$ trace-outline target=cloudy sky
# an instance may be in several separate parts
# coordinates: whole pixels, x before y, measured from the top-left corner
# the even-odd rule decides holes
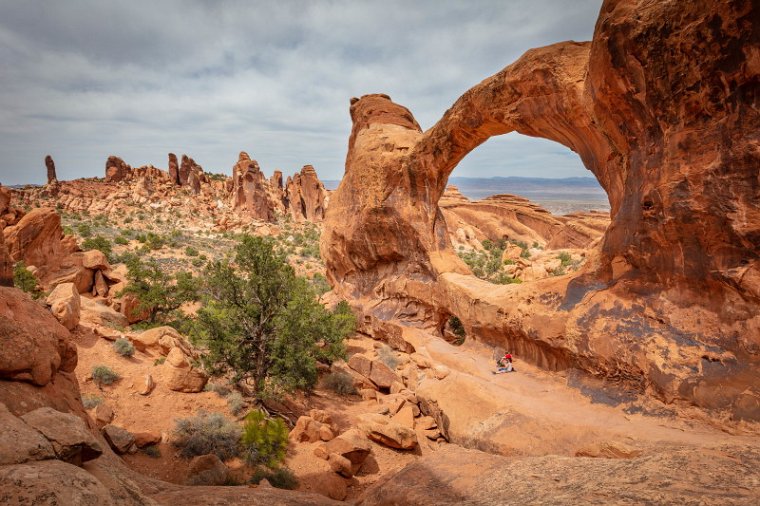
[[[518,58],[527,49],[565,40],[590,40],[601,0],[364,1],[360,0],[280,1],[140,1],[74,0],[47,2],[32,0],[0,0],[0,180],[3,184],[44,183],[44,155],[54,156],[60,180],[103,175],[105,159],[114,153],[133,166],[151,163],[165,169],[167,152],[188,153],[208,171],[229,173],[242,149],[258,160],[267,175],[277,167],[290,174],[305,164],[313,164],[323,179],[338,179],[342,176],[350,124],[349,97],[383,91],[413,112],[424,130],[430,127],[464,91]],[[512,134],[492,139],[468,156],[455,171],[456,176],[589,176],[576,155],[558,144]]]

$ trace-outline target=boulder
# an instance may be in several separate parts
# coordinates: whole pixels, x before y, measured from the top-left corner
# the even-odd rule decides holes
[[[360,422],[359,426],[370,439],[386,446],[393,448],[405,450],[411,450],[417,447],[418,443],[416,434],[413,429],[392,421],[388,417],[377,414],[366,414],[360,416]]]
[[[53,316],[50,312],[41,305],[33,303],[26,294],[17,289],[0,287],[0,334],[2,341],[0,348],[0,378],[29,381],[40,386],[48,384],[59,369],[71,373],[77,365],[76,347],[71,341],[69,332]]]
[[[108,260],[105,254],[98,250],[90,250],[82,253],[82,266],[93,271],[98,270],[108,270],[110,267]]]
[[[166,355],[183,339],[182,335],[173,328],[166,326],[150,329],[131,337],[131,339],[136,349],[142,352],[155,354]],[[181,350],[177,350],[181,353]]]
[[[100,456],[103,451],[100,445],[90,432],[82,419],[75,415],[58,411],[49,407],[42,407],[25,414],[20,417],[24,422],[38,431],[51,443],[56,456],[60,460],[77,465]]]
[[[359,471],[371,451],[371,445],[368,439],[358,429],[350,429],[324,444],[319,447],[322,454],[326,455],[333,470],[346,477],[352,477]]]
[[[123,314],[100,302],[86,297],[81,297],[81,311],[80,324],[91,327],[98,326],[107,327],[115,329],[122,329],[128,325],[128,320]]]
[[[101,402],[102,403],[98,404],[95,410],[95,419],[97,423],[101,425],[105,425],[110,424],[113,420],[115,416],[113,409],[105,403]]]
[[[147,396],[152,392],[155,387],[155,383],[153,379],[151,374],[146,374],[143,384],[139,387],[138,392],[140,395]]]
[[[84,469],[59,460],[48,460],[0,467],[0,496],[3,500],[3,504],[18,505],[115,505],[113,496],[106,486]],[[114,491],[114,495],[127,492],[127,490]]]
[[[152,432],[138,432],[133,434],[135,441],[136,446],[139,448],[143,448],[149,446],[158,444],[161,442],[162,438],[161,434]]]
[[[379,360],[372,361],[371,372],[369,377],[372,382],[376,384],[379,388],[383,389],[387,388],[388,389],[396,382],[401,382],[401,379],[383,362]]]
[[[95,273],[93,287],[93,295],[101,297],[105,297],[108,295],[109,289],[108,285],[103,275],[101,270],[97,270]]]
[[[4,404],[0,403],[0,441],[0,466],[55,458],[55,453],[51,444],[42,434],[8,411]]]
[[[169,373],[167,379],[167,386],[170,390],[188,393],[202,392],[209,379],[209,375],[202,370],[191,365],[189,359],[177,346],[170,350],[166,360],[165,366],[169,368]]]
[[[50,293],[46,299],[46,303],[50,306],[51,312],[62,325],[70,330],[76,328],[80,320],[81,305],[79,292],[73,283],[64,283],[59,285]]]
[[[137,447],[134,436],[130,432],[123,428],[109,424],[102,428],[102,433],[108,443],[115,452],[119,454],[134,453],[137,451]]]
[[[228,479],[229,471],[226,465],[214,454],[195,457],[191,460],[188,472],[187,485],[213,486],[218,486],[225,485]]]
[[[137,323],[148,319],[150,315],[150,310],[146,308],[141,308],[139,300],[133,294],[126,294],[121,297],[121,302],[120,311],[122,315],[124,315],[129,324]]]
[[[372,364],[372,360],[364,355],[358,354],[354,354],[349,358],[348,365],[349,367],[363,376],[369,379],[371,374]]]
[[[300,416],[294,427],[289,434],[289,440],[297,442],[315,442],[321,440],[321,435],[320,430],[324,425],[309,416]]]

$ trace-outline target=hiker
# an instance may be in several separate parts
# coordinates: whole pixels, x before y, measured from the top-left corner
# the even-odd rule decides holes
[[[497,361],[498,368],[498,372],[502,373],[507,372],[512,372],[513,370],[512,360],[512,356],[508,351],[502,358]]]

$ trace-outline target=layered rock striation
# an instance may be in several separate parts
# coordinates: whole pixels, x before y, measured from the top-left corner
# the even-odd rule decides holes
[[[466,92],[431,129],[423,133],[410,111],[384,95],[368,95],[351,101],[352,127],[344,179],[330,200],[321,247],[331,284],[340,295],[371,303],[375,315],[439,327],[453,313],[484,339],[520,348],[537,361],[556,368],[578,367],[594,375],[620,380],[668,401],[684,401],[711,409],[726,409],[735,419],[760,419],[760,393],[755,370],[760,360],[760,186],[757,180],[760,71],[756,52],[760,38],[755,26],[759,7],[751,1],[668,3],[639,0],[605,0],[591,43],[566,42],[528,51],[519,60]],[[577,275],[496,290],[473,279],[452,249],[445,216],[438,204],[451,171],[471,151],[492,136],[513,132],[555,140],[575,151],[605,189],[611,205],[611,222],[592,261]]]

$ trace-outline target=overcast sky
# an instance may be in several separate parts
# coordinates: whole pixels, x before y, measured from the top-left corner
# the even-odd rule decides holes
[[[384,1],[339,0],[313,1],[79,1],[0,0],[0,182],[5,184],[44,183],[44,155],[52,154],[61,180],[103,175],[106,157],[115,153],[134,167],[149,163],[166,169],[168,152],[189,154],[208,171],[230,173],[240,150],[248,151],[268,176],[276,167],[288,174],[312,163],[322,179],[339,179],[343,173],[350,123],[349,98],[379,91],[411,109],[424,130],[432,126],[463,92],[518,58],[527,49],[565,40],[590,40],[602,0]],[[512,134],[492,139],[468,156],[455,171],[456,176],[591,176],[575,154],[558,144]]]

